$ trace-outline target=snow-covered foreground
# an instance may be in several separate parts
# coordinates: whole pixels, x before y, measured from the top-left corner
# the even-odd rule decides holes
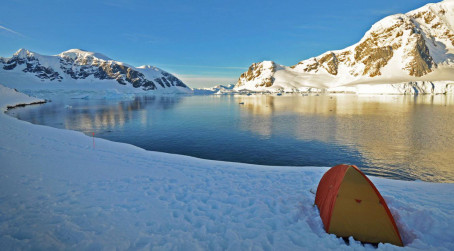
[[[315,189],[326,168],[304,167],[269,167],[205,160],[182,156],[147,151],[130,145],[95,138],[95,148],[92,138],[81,133],[31,124],[8,116],[1,112],[0,117],[0,250],[21,249],[105,249],[212,250],[226,249],[231,250],[256,250],[375,249],[351,240],[349,246],[341,239],[325,233],[317,209],[313,206],[314,196],[309,190]],[[385,198],[396,219],[407,249],[423,249],[454,250],[454,184],[439,184],[390,180],[371,177]],[[7,105],[39,101],[0,85],[0,107],[4,112]],[[401,249],[389,244],[380,244],[379,249]]]

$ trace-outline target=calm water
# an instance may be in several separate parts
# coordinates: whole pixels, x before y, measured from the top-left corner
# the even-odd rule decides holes
[[[368,174],[399,179],[444,182],[454,182],[454,97],[449,95],[425,96],[363,96],[342,94],[313,96],[290,95],[276,96],[267,95],[235,96],[164,96],[138,97],[133,100],[107,100],[55,99],[50,103],[11,110],[8,114],[33,123],[85,132],[90,135],[93,131],[99,137],[115,141],[130,143],[148,150],[188,155],[208,159],[269,165],[292,166],[331,166],[342,163],[355,164]],[[70,104],[71,110],[64,107]]]

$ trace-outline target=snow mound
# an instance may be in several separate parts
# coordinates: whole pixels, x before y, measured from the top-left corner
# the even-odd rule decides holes
[[[4,112],[9,108],[21,105],[30,104],[40,103],[45,102],[45,100],[31,97],[23,93],[18,92],[17,90],[6,87],[2,85],[0,85],[0,108],[3,114],[3,112]]]

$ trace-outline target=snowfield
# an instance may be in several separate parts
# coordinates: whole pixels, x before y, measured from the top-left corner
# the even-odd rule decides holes
[[[0,116],[0,246],[2,250],[31,249],[110,250],[114,249],[199,250],[351,250],[376,249],[370,245],[363,245],[351,239],[348,246],[343,240],[325,232],[317,210],[313,205],[315,195],[309,191],[315,190],[320,179],[327,168],[313,167],[272,167],[204,160],[190,157],[147,151],[131,145],[93,138],[77,132],[36,125],[10,117],[2,112]],[[454,250],[454,184],[443,184],[401,181],[370,177],[385,198],[395,218],[405,245],[404,249],[416,250]],[[0,85],[0,107],[4,112],[8,106],[41,101]],[[402,248],[387,244],[379,244],[378,249],[393,250]]]

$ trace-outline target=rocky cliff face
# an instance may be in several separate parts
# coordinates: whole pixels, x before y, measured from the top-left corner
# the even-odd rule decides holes
[[[63,79],[60,74],[50,67],[46,67],[40,64],[39,60],[35,57],[33,53],[23,49],[18,50],[11,58],[0,58],[0,64],[1,68],[0,69],[6,71],[10,71],[15,69],[19,66],[24,66],[22,70],[24,73],[28,73],[32,74],[41,79],[47,79],[52,81],[56,80],[60,81]]]
[[[315,87],[322,89],[338,88],[344,86],[366,83],[383,84],[392,84],[416,81],[454,81],[454,0],[446,0],[436,4],[430,4],[408,13],[389,16],[374,24],[371,28],[359,42],[343,50],[327,52],[319,56],[302,61],[290,67],[283,66],[269,61],[253,64],[248,71],[241,75],[235,87],[238,90],[244,89],[261,91],[266,90],[284,90],[288,91],[304,89],[308,87]],[[430,74],[436,72],[440,74]]]
[[[150,66],[134,67],[111,59],[101,54],[75,49],[69,50],[54,56],[45,56],[23,49],[19,49],[11,58],[0,58],[0,71],[7,72],[21,73],[33,76],[43,82],[62,82],[69,79],[82,81],[93,80],[113,80],[122,85],[130,85],[135,88],[140,88],[144,90],[153,90],[178,87],[190,90],[183,82],[171,74],[155,67]]]
[[[243,73],[238,81],[237,85],[241,85],[240,86],[252,81],[255,81],[255,87],[268,87],[272,86],[274,82],[274,78],[273,75],[276,70],[276,65],[274,62],[270,61],[266,61],[259,63],[255,63],[250,66],[247,72]]]

